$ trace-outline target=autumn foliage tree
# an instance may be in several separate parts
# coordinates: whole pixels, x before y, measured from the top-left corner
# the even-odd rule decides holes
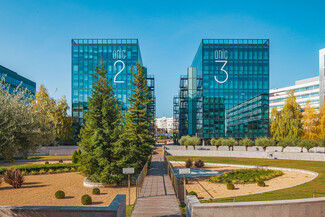
[[[38,114],[42,117],[42,121],[52,132],[51,136],[52,142],[62,143],[62,141],[66,141],[72,138],[72,128],[73,118],[67,115],[67,111],[69,108],[65,96],[62,97],[57,100],[51,98],[47,90],[44,85],[41,85],[39,89],[35,95],[35,99],[31,101],[34,107],[35,107]]]
[[[280,111],[272,110],[271,115],[271,127],[270,125],[272,135],[274,140],[282,140],[287,138],[290,139],[295,140],[300,138],[303,132],[302,125],[302,118],[301,109],[299,105],[296,101],[296,97],[294,96],[294,92],[295,91],[291,90],[288,92],[288,96],[285,102],[283,109]]]
[[[317,132],[320,139],[324,139],[325,137],[325,99],[323,103],[323,104],[320,108],[318,115],[318,121],[319,119],[318,123],[319,123],[317,127]]]
[[[303,131],[302,138],[305,139],[309,139],[314,140],[318,139],[317,127],[318,123],[318,114],[316,110],[316,109],[311,106],[310,101],[307,101],[307,104],[305,105],[303,114],[302,119]]]

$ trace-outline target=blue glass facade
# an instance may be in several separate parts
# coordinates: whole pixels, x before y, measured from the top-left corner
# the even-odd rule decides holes
[[[245,137],[254,138],[268,135],[269,131],[268,109],[269,105],[268,95],[269,91],[269,40],[225,40],[219,39],[215,40],[203,39],[192,63],[188,70],[187,76],[182,76],[181,79],[177,103],[174,108],[174,113],[179,123],[179,136],[188,135],[196,135],[203,139],[226,137],[242,138]]]
[[[19,86],[19,87],[23,89],[27,89],[30,93],[31,95],[35,95],[36,89],[36,83],[26,78],[7,68],[0,65],[0,80],[4,75],[5,77],[5,83],[9,84],[10,85],[9,90],[10,91],[12,92],[13,90]]]
[[[72,115],[77,123],[81,125],[84,120],[85,110],[87,112],[88,98],[91,94],[93,79],[91,75],[94,71],[99,62],[100,59],[104,60],[108,74],[107,75],[113,86],[117,99],[122,102],[122,108],[126,111],[129,104],[128,98],[130,97],[133,86],[130,82],[133,78],[131,71],[131,65],[135,66],[138,61],[142,65],[142,60],[138,40],[136,39],[72,39]],[[154,77],[150,75],[147,75],[148,86],[153,102],[150,106],[151,111],[149,112],[155,113],[154,83]],[[148,70],[144,67],[145,74]]]

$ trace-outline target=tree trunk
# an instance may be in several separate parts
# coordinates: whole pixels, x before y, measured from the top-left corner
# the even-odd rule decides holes
[[[281,151],[282,152],[283,152],[285,147],[283,145]]]
[[[195,145],[193,145],[194,151],[195,149]]]

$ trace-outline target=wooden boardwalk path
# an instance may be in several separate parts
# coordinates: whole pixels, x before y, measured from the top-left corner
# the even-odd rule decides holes
[[[181,217],[181,213],[177,199],[170,179],[165,168],[163,160],[163,156],[158,154],[153,156],[151,163],[150,168],[146,177],[138,199],[131,217]]]

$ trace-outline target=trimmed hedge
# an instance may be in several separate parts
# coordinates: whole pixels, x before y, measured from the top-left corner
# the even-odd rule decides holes
[[[55,170],[69,168],[67,169],[71,170],[71,168],[77,169],[79,165],[70,163],[66,164],[58,163],[60,164],[34,164],[18,165],[7,167],[0,167],[0,175],[3,175],[7,169],[18,169],[26,173],[30,173],[30,172],[34,171],[38,173],[41,170],[45,170],[47,171],[51,169],[51,170]]]

